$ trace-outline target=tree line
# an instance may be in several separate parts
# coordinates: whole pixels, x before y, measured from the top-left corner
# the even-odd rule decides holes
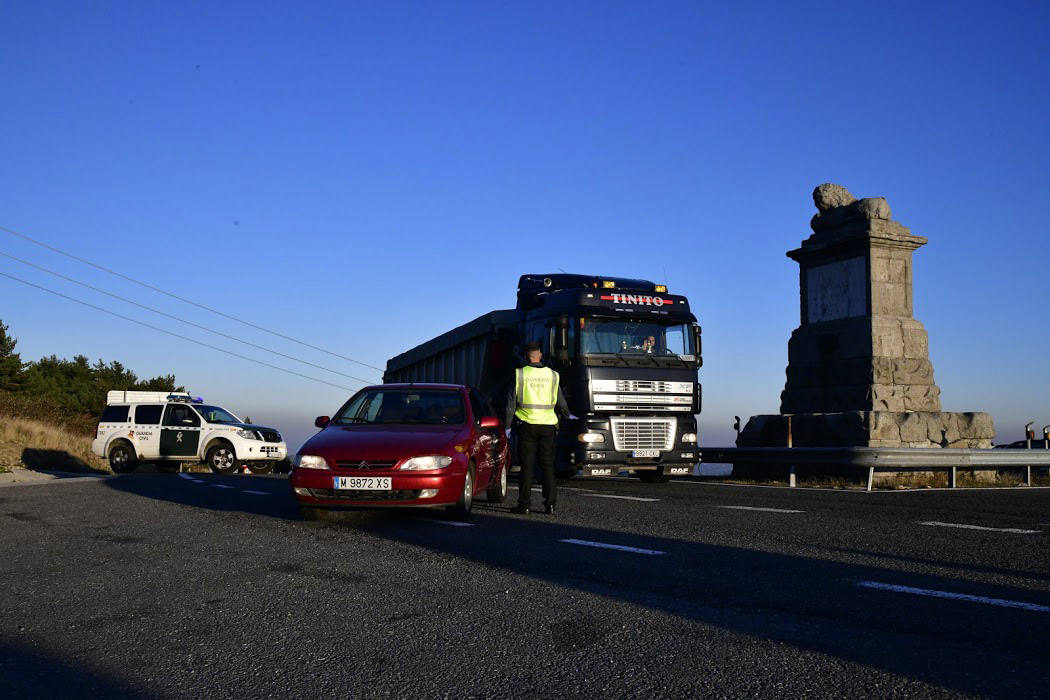
[[[60,358],[53,354],[36,361],[23,362],[16,350],[18,340],[9,334],[9,328],[0,320],[0,394],[0,408],[7,407],[6,413],[14,413],[13,407],[34,414],[26,417],[46,418],[58,414],[69,416],[97,416],[105,405],[107,391],[115,390],[182,391],[182,387],[176,387],[174,373],[142,380],[131,370],[118,361],[105,362],[100,359],[93,363],[85,356],[77,355],[70,359]]]

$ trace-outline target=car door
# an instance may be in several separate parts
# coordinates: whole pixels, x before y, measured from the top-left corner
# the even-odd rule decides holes
[[[169,403],[165,409],[161,428],[160,443],[160,457],[189,457],[196,458],[201,434],[201,418],[188,404],[176,403]]]
[[[476,476],[476,482],[479,488],[490,484],[494,474],[495,460],[498,454],[497,430],[489,428],[481,428],[480,423],[481,418],[486,416],[484,405],[472,388],[467,390],[472,416],[473,449],[478,472]]]
[[[140,458],[145,459],[153,459],[160,456],[161,417],[165,404],[157,404],[141,404],[134,407],[133,428],[135,436],[136,449]]]

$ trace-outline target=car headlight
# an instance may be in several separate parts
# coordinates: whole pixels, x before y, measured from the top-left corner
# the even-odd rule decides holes
[[[426,470],[441,469],[449,466],[452,462],[452,458],[448,456],[438,455],[425,456],[415,457],[408,460],[399,468],[402,470]]]
[[[578,441],[585,443],[604,443],[605,441],[604,435],[597,433],[592,433],[582,433],[578,435]]]
[[[248,429],[240,429],[236,431],[236,435],[244,439],[253,440],[257,440],[259,439],[255,431]]]
[[[302,455],[298,454],[292,460],[293,466],[305,469],[329,469],[327,462],[323,457],[311,455]]]
[[[694,433],[682,433],[681,439],[683,443],[697,443],[697,435]]]

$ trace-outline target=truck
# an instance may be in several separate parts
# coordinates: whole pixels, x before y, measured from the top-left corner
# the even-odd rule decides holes
[[[674,475],[688,474],[698,461],[697,417],[701,410],[702,390],[698,374],[702,365],[701,329],[684,296],[668,293],[666,286],[640,279],[562,273],[522,275],[518,281],[516,308],[490,312],[387,360],[384,383],[438,382],[464,384],[475,388],[500,415],[513,382],[514,370],[524,364],[523,349],[527,342],[541,342],[546,364],[558,372],[572,416],[560,423],[556,451],[557,476],[612,476],[627,470],[647,482],[662,482]]]

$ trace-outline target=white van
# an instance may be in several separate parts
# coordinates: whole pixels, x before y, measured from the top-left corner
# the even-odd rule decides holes
[[[287,447],[276,429],[247,424],[230,412],[218,406],[205,404],[201,399],[179,392],[111,391],[107,395],[107,405],[100,418],[92,450],[98,456],[108,458],[112,470],[118,473],[131,472],[139,462],[155,462],[161,469],[175,471],[181,463],[203,461],[218,473],[232,473],[240,464],[247,464],[252,473],[266,473],[287,456]]]

